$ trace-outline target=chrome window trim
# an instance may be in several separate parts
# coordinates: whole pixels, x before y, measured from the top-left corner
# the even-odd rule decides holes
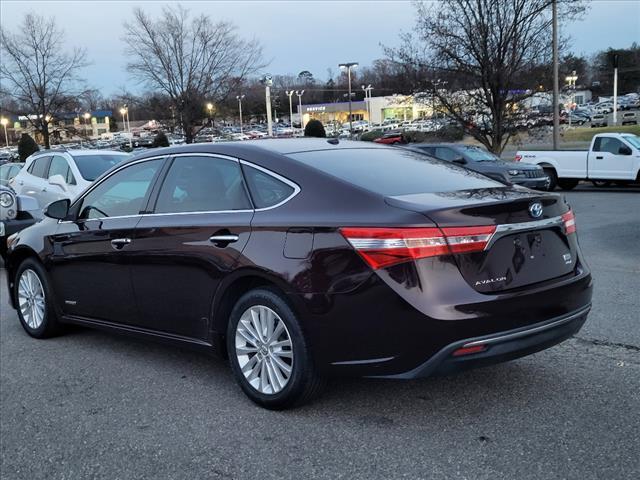
[[[189,212],[144,213],[144,214],[131,215],[107,217],[98,217],[82,220],[84,221],[114,219],[139,217],[154,216],[183,215],[216,214],[245,213],[259,212],[266,211],[277,208],[286,203],[300,193],[301,189],[296,183],[268,169],[245,160],[227,155],[203,152],[194,152],[192,153],[180,153],[172,155],[161,155],[133,161],[119,167],[99,182],[102,183],[121,170],[130,166],[147,161],[180,157],[204,156],[233,161],[261,171],[266,174],[288,185],[294,189],[292,194],[277,204],[267,207],[255,209],[227,210],[220,210]],[[95,188],[99,185],[95,181],[74,203],[81,201]],[[58,220],[58,223],[74,223],[76,221]]]
[[[282,205],[288,202],[300,193],[301,189],[296,183],[270,170],[263,167],[247,161],[240,159],[239,162],[243,165],[256,169],[286,184],[294,189],[294,192],[289,196],[280,202],[274,205],[267,207],[255,209],[256,213],[257,212],[265,211],[277,208]],[[249,188],[248,184],[246,188]]]
[[[487,243],[484,250],[488,250],[498,239],[513,233],[534,230],[547,228],[557,226],[562,226],[563,224],[562,215],[550,218],[528,222],[515,223],[511,224],[503,224],[497,225],[495,231]]]

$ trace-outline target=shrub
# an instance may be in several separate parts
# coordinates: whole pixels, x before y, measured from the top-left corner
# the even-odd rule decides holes
[[[451,142],[462,141],[465,133],[461,127],[449,125],[444,127],[437,131],[433,132],[427,132],[409,131],[405,132],[406,137],[408,142],[414,143],[429,142]]]
[[[169,141],[166,135],[163,131],[159,131],[155,137],[152,144],[152,148],[163,147],[169,147],[170,145]]]
[[[23,133],[19,141],[18,146],[18,151],[19,157],[21,162],[24,162],[29,156],[38,151],[39,151],[39,147],[35,141],[29,134]]]
[[[306,125],[304,131],[304,137],[318,137],[322,138],[326,137],[326,133],[323,125],[320,121],[315,119],[311,119]]]

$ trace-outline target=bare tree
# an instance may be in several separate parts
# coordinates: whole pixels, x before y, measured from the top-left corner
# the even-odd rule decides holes
[[[416,3],[417,23],[414,34],[404,35],[402,47],[395,49],[386,49],[388,55],[397,62],[432,71],[434,76],[445,76],[450,84],[447,90],[435,88],[433,78],[427,82],[448,116],[463,124],[468,132],[490,150],[497,153],[501,153],[513,131],[519,102],[534,91],[520,88],[522,73],[541,65],[549,65],[551,56],[550,30],[551,26],[551,0],[444,0],[435,4]],[[582,2],[575,0],[557,0],[562,4],[564,19],[574,18],[585,10]]]
[[[30,13],[25,16],[16,34],[4,31],[0,32],[0,49],[2,56],[0,67],[1,90],[3,94],[14,100],[22,111],[13,113],[25,113],[29,122],[42,135],[45,148],[50,148],[50,124],[55,121],[57,115],[65,111],[68,107],[82,92],[78,75],[79,70],[87,65],[85,51],[75,47],[70,53],[64,50],[64,32],[56,27],[55,19],[49,19]]]
[[[164,8],[161,18],[155,20],[146,15],[140,8],[134,9],[134,22],[125,24],[127,52],[131,59],[127,67],[130,73],[142,83],[151,88],[167,95],[185,134],[186,142],[191,143],[199,130],[198,124],[205,115],[205,102],[222,102],[237,91],[238,87],[244,79],[264,66],[261,62],[262,50],[258,40],[243,40],[235,33],[236,27],[228,22],[213,22],[210,17],[204,14],[191,19],[186,8]]]

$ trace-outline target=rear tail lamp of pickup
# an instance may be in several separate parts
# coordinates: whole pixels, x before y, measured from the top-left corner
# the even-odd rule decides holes
[[[575,217],[573,212],[574,211],[570,210],[561,216],[565,229],[565,233],[568,235],[576,232],[576,226]]]
[[[514,159],[516,163],[517,162],[520,162],[522,159],[522,155],[518,154],[516,154]]]
[[[365,228],[357,227],[342,228],[340,232],[365,261],[369,265],[374,269],[379,269],[412,260],[450,254],[477,252],[484,250],[495,231],[496,226],[476,226],[470,227],[434,228],[389,228],[369,227]]]

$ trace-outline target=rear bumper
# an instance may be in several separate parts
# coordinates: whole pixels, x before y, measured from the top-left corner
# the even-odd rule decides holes
[[[391,375],[375,376],[379,378],[413,379],[436,375],[448,374],[467,369],[499,363],[518,358],[543,350],[562,342],[577,333],[585,322],[591,305],[566,315],[522,328],[459,341],[448,345],[421,365],[407,372]],[[470,347],[485,347],[481,352],[457,356],[453,353],[460,349]]]

